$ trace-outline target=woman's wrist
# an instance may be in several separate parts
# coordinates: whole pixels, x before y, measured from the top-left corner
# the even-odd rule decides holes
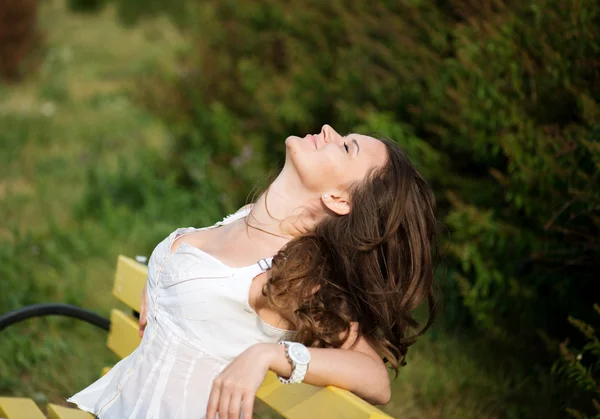
[[[285,377],[289,377],[292,373],[292,366],[286,355],[286,347],[283,345],[275,343],[258,344],[261,345],[260,352],[267,355],[269,369],[276,373],[278,376]]]

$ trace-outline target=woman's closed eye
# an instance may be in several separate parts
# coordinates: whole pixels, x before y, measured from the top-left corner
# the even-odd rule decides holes
[[[349,148],[347,144],[346,143],[345,141],[344,143],[344,147],[346,151],[346,153],[349,153]]]

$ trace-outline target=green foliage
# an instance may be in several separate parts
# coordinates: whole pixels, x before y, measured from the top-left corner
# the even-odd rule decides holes
[[[177,227],[195,225],[210,225],[222,217],[224,209],[219,207],[214,196],[216,192],[213,186],[208,182],[192,191],[184,189],[178,186],[165,161],[154,153],[141,151],[136,157],[139,164],[131,165],[130,159],[119,159],[117,169],[109,173],[103,168],[90,168],[87,173],[86,187],[81,199],[74,208],[73,216],[80,221],[92,219],[101,224],[113,237],[125,240],[133,233],[139,237],[143,236],[146,243],[143,254],[149,256],[154,246]],[[147,229],[150,224],[153,229]]]
[[[579,349],[572,349],[568,347],[569,341],[568,339],[562,342],[559,347],[561,359],[555,363],[552,369],[553,373],[565,378],[569,382],[586,394],[590,395],[591,402],[589,403],[588,410],[595,412],[590,415],[577,409],[569,407],[565,410],[571,416],[577,419],[588,419],[592,418],[596,419],[600,418],[600,380],[600,341],[596,331],[591,325],[569,316],[569,321],[581,334],[585,339],[585,343],[583,347]],[[600,306],[594,303],[594,308],[597,314],[600,315]]]
[[[558,337],[568,333],[567,312],[585,319],[600,261],[600,88],[596,56],[600,50],[600,9],[598,1],[536,0],[532,2],[486,1],[401,2],[331,1],[327,2],[255,0],[242,3],[214,0],[200,3],[182,1],[188,8],[188,19],[183,26],[196,41],[192,50],[183,55],[177,76],[158,87],[155,79],[141,96],[148,106],[170,122],[176,144],[171,159],[183,186],[195,188],[209,178],[229,193],[220,203],[227,208],[241,205],[254,182],[276,169],[284,153],[283,140],[289,135],[318,132],[324,122],[342,131],[375,131],[402,143],[436,191],[443,221],[449,230],[445,240],[447,275],[441,278],[448,315],[442,316],[449,325],[474,325],[487,336],[511,345],[524,361],[549,362],[549,355],[535,351],[542,347],[539,330]]]
[[[70,10],[76,12],[85,12],[89,13],[92,12],[96,12],[102,9],[106,4],[108,0],[68,0],[67,4]]]
[[[125,1],[117,0],[115,2],[117,6],[117,12],[120,19],[124,24],[131,25],[137,23],[143,18],[147,19],[161,15],[165,15],[177,22],[184,23],[186,16],[186,11],[185,4],[180,1],[148,0],[129,0]]]
[[[142,21],[143,37],[86,21],[84,27],[65,26],[75,59],[70,62],[59,44],[49,51],[36,94],[45,101],[57,104],[55,116],[37,113],[2,116],[0,159],[8,198],[2,201],[0,212],[12,227],[0,253],[0,303],[9,308],[48,298],[109,307],[109,278],[116,253],[149,254],[154,244],[179,225],[207,225],[246,202],[251,187],[262,182],[282,164],[285,136],[318,131],[324,122],[343,132],[376,132],[400,143],[435,189],[447,232],[444,236],[447,273],[439,275],[446,299],[441,319],[449,325],[493,337],[504,348],[502,361],[469,362],[488,348],[472,352],[439,341],[436,352],[420,359],[418,344],[408,358],[414,396],[406,401],[432,410],[411,417],[549,417],[563,399],[546,395],[566,395],[544,379],[544,358],[537,332],[558,336],[570,335],[567,313],[585,320],[600,256],[600,145],[600,90],[597,61],[600,30],[598,1],[535,0],[530,2],[445,0],[436,2],[298,1],[252,0],[238,3],[224,0],[152,2],[115,0],[118,13],[128,24],[163,12],[176,18],[191,41],[181,53],[178,68],[163,75],[152,57],[163,57],[171,37],[162,37],[159,23]],[[0,391],[33,391],[36,383],[60,383],[63,395],[90,381],[99,368],[84,356],[86,338],[103,346],[100,338],[76,331],[76,354],[69,358],[59,337],[65,323],[43,322],[25,326],[1,341]],[[170,133],[156,149],[139,133],[156,122],[113,88],[123,81],[136,81],[135,96],[168,124]],[[63,379],[56,367],[44,377],[36,360],[47,361],[54,356],[66,356],[69,363],[90,362],[82,376],[70,371]],[[572,364],[574,381],[585,380],[584,370]],[[391,411],[410,417],[402,403]],[[37,371],[32,381],[22,379],[28,371]],[[83,62],[94,62],[94,68],[77,67]],[[531,374],[519,374],[524,362]],[[70,39],[78,30],[89,35]],[[585,411],[574,398],[573,409]],[[73,76],[82,77],[75,91]],[[95,46],[82,42],[94,38]]]
[[[110,292],[116,254],[148,255],[154,246],[176,227],[208,225],[224,215],[232,204],[223,182],[217,189],[207,165],[194,168],[194,156],[179,155],[189,160],[188,170],[195,170],[190,178],[175,164],[173,139],[162,128],[162,124],[129,100],[116,82],[147,82],[139,76],[159,67],[154,56],[168,69],[173,37],[156,20],[124,31],[113,23],[108,13],[83,18],[55,8],[44,10],[43,21],[51,23],[54,54],[63,59],[67,47],[72,51],[72,60],[66,60],[61,77],[45,77],[7,89],[0,106],[0,211],[0,305],[6,310],[27,304],[49,301],[77,303],[105,315],[116,303]],[[514,401],[540,389],[529,385],[528,372],[512,370],[510,365],[480,359],[486,346],[467,348],[464,340],[435,333],[420,341],[412,354],[411,365],[395,383],[393,402],[385,408],[394,417],[415,419],[439,417],[441,410],[445,418],[499,418],[505,409],[523,411]],[[30,397],[43,405],[48,401],[59,403],[97,378],[101,367],[117,362],[105,345],[106,333],[86,324],[63,318],[34,319],[4,330],[0,339],[0,394]],[[39,92],[53,83],[64,84],[70,95],[58,103],[52,116],[41,110],[51,98]],[[414,133],[404,125],[407,144],[412,144]],[[544,403],[537,416],[546,417],[551,408]],[[424,162],[434,157],[428,148],[422,149]],[[165,110],[172,107],[172,101],[156,102]],[[151,28],[152,40],[139,34]],[[167,33],[163,38],[153,36],[158,31]],[[177,107],[173,107],[173,120],[177,121]],[[156,84],[153,92],[158,93],[163,86]]]
[[[450,295],[462,296],[445,302],[458,320],[464,306],[475,323],[491,337],[509,339],[521,347],[537,342],[538,328],[558,335],[566,328],[565,315],[574,309],[572,301],[589,301],[588,288],[598,267],[600,243],[600,146],[599,87],[594,58],[599,49],[600,13],[597,1],[567,2],[556,0],[537,0],[533,3],[489,2],[479,6],[468,2],[380,2],[374,5],[363,0],[283,3],[269,0],[255,0],[240,4],[216,0],[201,3],[189,2],[186,28],[196,37],[195,49],[183,56],[179,76],[157,89],[153,81],[143,96],[148,105],[171,121],[176,144],[172,160],[186,186],[196,187],[208,177],[229,192],[221,203],[228,208],[242,204],[252,184],[276,169],[283,156],[283,140],[287,135],[317,132],[325,122],[342,131],[374,131],[397,140],[408,152],[437,192],[442,216],[450,232],[446,238],[449,274],[443,285]],[[173,106],[159,108],[154,104],[166,102]]]
[[[69,99],[68,72],[68,65],[71,58],[71,53],[69,49],[50,48],[47,53],[40,72],[41,79],[40,83],[39,92],[40,98],[57,103],[65,102]]]

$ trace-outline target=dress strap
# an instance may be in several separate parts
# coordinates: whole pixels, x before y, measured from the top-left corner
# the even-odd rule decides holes
[[[265,258],[258,261],[257,264],[259,267],[263,272],[269,269],[271,270],[273,257],[268,257],[270,258]]]

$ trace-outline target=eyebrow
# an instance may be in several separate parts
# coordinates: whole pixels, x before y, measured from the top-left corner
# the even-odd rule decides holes
[[[357,154],[356,152],[357,156],[360,150],[360,148],[356,139],[351,140],[356,144],[357,150]]]

